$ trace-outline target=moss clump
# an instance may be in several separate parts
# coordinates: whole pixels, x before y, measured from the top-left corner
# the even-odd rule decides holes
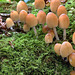
[[[9,37],[5,36],[4,37],[1,33],[0,38],[0,68],[1,72],[0,70],[0,75],[70,75],[70,71],[74,70],[73,69],[73,68],[67,61],[67,63],[63,61],[61,57],[56,55],[54,51],[54,47],[55,43],[60,42],[58,43],[62,43],[64,41],[55,41],[47,47],[47,46],[44,41],[44,36],[46,35],[42,33],[42,26],[38,24],[36,27],[38,34],[39,38],[37,40],[36,37],[34,35],[33,29],[26,34],[22,33],[9,32],[13,35]],[[67,30],[67,40],[72,44],[74,49],[75,49],[75,45],[73,45],[72,40],[72,35],[74,31],[75,33],[75,27],[74,14],[74,10],[72,11],[73,13],[71,13],[69,12],[74,5],[73,0],[72,0],[68,2],[71,2],[71,4],[66,3],[66,7],[68,11],[68,15],[70,20],[70,25],[68,29]],[[57,29],[60,39],[62,40],[62,29],[61,29],[57,27]],[[37,15],[38,11],[39,10],[34,9],[34,8],[33,6],[31,14],[32,13],[36,15]],[[13,49],[9,43],[9,41],[11,41],[14,40],[12,43],[14,47]],[[45,7],[48,9],[44,9],[44,10],[46,13],[47,14],[49,10],[48,8],[49,8],[50,7]],[[32,4],[28,4],[31,6],[32,6]]]

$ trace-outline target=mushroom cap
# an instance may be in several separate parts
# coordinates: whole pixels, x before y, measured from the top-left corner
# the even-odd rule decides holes
[[[44,25],[42,29],[43,33],[47,33],[50,29],[47,25]]]
[[[42,10],[40,10],[37,15],[37,17],[39,24],[45,24],[46,22],[46,13]]]
[[[57,15],[60,16],[62,14],[67,14],[67,12],[66,8],[62,5],[60,5],[57,10]]]
[[[75,71],[71,71],[70,74],[71,75],[75,75]]]
[[[58,26],[58,18],[57,17],[54,13],[50,12],[49,12],[46,17],[46,22],[48,26],[48,27],[53,28]]]
[[[35,8],[38,9],[43,9],[45,6],[45,4],[44,0],[35,0]]]
[[[70,55],[73,51],[72,45],[68,42],[66,41],[62,43],[60,50],[60,54],[62,57],[66,57]]]
[[[26,24],[24,24],[23,29],[26,33],[27,32],[30,30],[30,27]]]
[[[60,51],[61,45],[60,43],[56,43],[54,47],[55,53],[59,55],[60,55]]]
[[[75,45],[75,31],[73,34],[72,40]]]
[[[30,26],[28,27],[32,27],[37,25],[38,21],[36,17],[34,16],[36,15],[34,15],[30,13],[30,15],[29,13],[26,17],[26,24]]]
[[[19,14],[19,19],[20,21],[25,23],[26,21],[27,12],[25,10],[21,10]]]
[[[48,43],[52,43],[53,42],[53,38],[51,34],[49,33],[48,32],[45,36],[45,42]]]
[[[61,4],[60,0],[51,0],[50,7],[52,12],[56,12],[59,6],[60,4],[61,6]]]
[[[9,28],[15,25],[14,24],[14,23],[12,19],[11,18],[7,18],[6,20],[6,24],[7,28]]]
[[[69,62],[74,68],[75,66],[75,53],[73,53],[69,55]]]
[[[18,21],[19,19],[19,15],[17,11],[12,11],[10,14],[11,19],[14,21]]]
[[[54,39],[54,37],[55,35],[53,30],[51,29],[47,32],[51,34]]]
[[[68,16],[65,14],[61,14],[59,17],[59,21],[58,19],[59,23],[59,27],[63,29],[67,29],[69,26],[70,22]]]
[[[28,7],[24,1],[19,1],[17,5],[17,9],[16,7],[18,13],[22,10],[24,10],[28,12]]]

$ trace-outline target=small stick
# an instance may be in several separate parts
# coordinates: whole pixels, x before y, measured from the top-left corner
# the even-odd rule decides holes
[[[63,40],[66,40],[66,29],[63,29]]]

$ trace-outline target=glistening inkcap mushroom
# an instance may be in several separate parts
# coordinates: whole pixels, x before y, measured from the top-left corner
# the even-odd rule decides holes
[[[58,17],[62,14],[67,14],[67,12],[66,8],[62,5],[60,5],[57,10],[57,13]]]
[[[57,40],[59,40],[58,34],[57,33],[56,28],[58,25],[58,19],[56,15],[54,13],[50,12],[49,12],[46,17],[46,22],[49,28],[53,28],[54,32],[55,35]]]
[[[35,27],[38,23],[38,21],[36,17],[34,17],[36,16],[30,13],[26,16],[26,23],[29,27],[33,27],[36,38],[38,38],[37,32]]]
[[[11,28],[11,30],[13,30],[12,26],[14,26],[14,23],[12,19],[11,18],[7,18],[6,21],[6,26],[7,28]]]
[[[60,55],[60,51],[61,45],[60,43],[56,43],[54,47],[55,53],[58,55]]]
[[[66,40],[66,30],[69,26],[70,22],[68,16],[65,14],[61,14],[59,17],[59,27],[63,29],[63,40]]]
[[[75,75],[75,71],[71,71],[70,74],[71,75]]]
[[[43,27],[46,22],[46,13],[42,10],[40,10],[37,15],[37,18],[40,25],[41,23]]]
[[[34,4],[36,9],[43,9],[45,7],[45,3],[44,0],[35,0],[35,4]]]
[[[24,1],[19,1],[17,5],[17,9],[16,7],[18,13],[22,10],[24,10],[28,12],[28,7]]]

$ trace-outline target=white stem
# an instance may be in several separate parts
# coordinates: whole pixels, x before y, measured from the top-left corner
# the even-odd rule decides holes
[[[35,26],[33,28],[36,38],[38,38],[37,32]]]
[[[64,29],[63,32],[63,40],[66,40],[66,29]]]
[[[18,20],[17,23],[21,30],[21,26]]]
[[[59,40],[58,34],[57,33],[56,28],[53,28],[55,34],[56,40]]]
[[[11,30],[14,31],[13,27],[10,27]]]

